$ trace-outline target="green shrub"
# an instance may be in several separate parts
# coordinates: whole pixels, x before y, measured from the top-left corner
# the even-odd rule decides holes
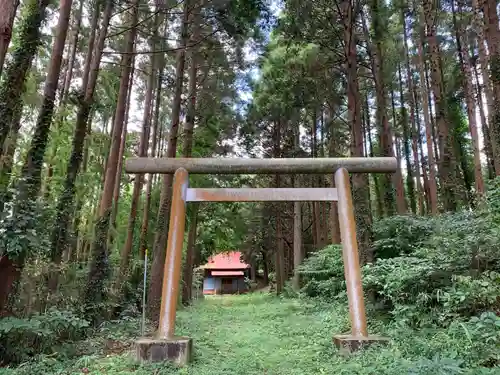
[[[422,243],[426,241],[433,230],[432,222],[427,218],[412,216],[392,216],[394,217],[385,218],[374,223],[373,228],[375,239],[373,246],[374,248],[374,254],[377,259],[384,258],[391,258],[403,255],[411,254],[420,247]]]
[[[335,298],[345,289],[344,271],[342,257],[342,251],[340,245],[331,245],[313,254],[303,262],[297,271],[301,278],[303,286],[301,292],[310,297],[321,297],[330,299]]]
[[[81,339],[85,332],[85,329],[89,326],[89,322],[80,318],[71,311],[61,311],[54,309],[50,309],[44,315],[38,314],[26,319],[21,319],[13,317],[4,318],[0,320],[0,357],[5,363],[22,361],[31,356],[41,353],[48,353],[54,351],[56,347],[65,341]]]
[[[376,257],[375,263],[365,265],[363,269],[363,280],[365,291],[375,303],[368,306],[389,314],[398,322],[412,327],[435,326],[447,326],[455,320],[462,321],[489,311],[500,311],[500,279],[498,250],[500,246],[500,235],[495,214],[486,209],[476,212],[464,212],[440,216],[436,218],[392,217],[379,221],[375,226],[375,237],[374,246]],[[303,281],[302,293],[310,297],[318,297],[328,300],[345,297],[345,284],[341,249],[337,246],[328,246],[305,260],[299,271]]]

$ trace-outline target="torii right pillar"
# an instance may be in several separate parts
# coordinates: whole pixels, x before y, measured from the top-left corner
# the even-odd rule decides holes
[[[344,168],[340,168],[335,173],[335,180],[338,196],[338,211],[342,248],[345,276],[351,325],[351,333],[344,335],[335,335],[333,338],[334,343],[342,353],[347,354],[363,348],[375,343],[388,343],[388,338],[377,336],[369,336],[367,326],[366,315],[362,284],[361,272],[356,234],[356,227],[352,197],[351,186],[348,171]]]

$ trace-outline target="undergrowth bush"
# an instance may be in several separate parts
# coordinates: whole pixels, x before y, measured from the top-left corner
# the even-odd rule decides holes
[[[15,362],[19,362],[39,353],[50,353],[56,351],[57,346],[66,341],[77,340],[82,338],[85,333],[85,329],[89,326],[89,322],[81,318],[71,311],[62,311],[55,309],[50,309],[44,314],[36,314],[27,319],[23,319],[14,317],[8,317],[0,319],[0,357],[4,363]]]
[[[413,327],[436,326],[446,327],[456,320],[462,321],[486,313],[500,314],[500,218],[491,208],[495,203],[475,212],[464,212],[429,218],[407,216],[403,217],[392,217],[381,220],[374,225],[375,242],[374,240],[375,263],[364,265],[363,278],[365,292],[373,297],[370,302],[375,302],[371,307],[388,314],[397,321]],[[331,245],[319,251],[306,260],[299,269],[303,282],[302,293],[310,297],[320,297],[328,300],[345,298],[345,281],[340,247]],[[489,200],[495,200],[497,196],[488,196]]]
[[[305,261],[298,269],[303,285],[302,292],[311,297],[317,297],[334,298],[345,289],[344,272],[341,254],[341,247],[338,245],[331,245],[316,253]]]
[[[384,258],[391,258],[399,256],[412,254],[415,250],[419,248],[424,241],[432,234],[433,230],[432,222],[427,217],[409,216],[395,216],[388,219],[375,222],[373,226],[373,230],[376,240],[374,244],[374,254],[377,259]]]

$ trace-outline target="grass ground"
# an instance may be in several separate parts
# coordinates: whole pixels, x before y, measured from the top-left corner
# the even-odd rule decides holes
[[[194,340],[195,356],[193,363],[188,367],[177,369],[166,364],[142,365],[135,363],[130,353],[132,342],[140,330],[136,319],[103,326],[98,335],[87,341],[73,346],[72,358],[65,359],[55,355],[43,357],[14,369],[0,369],[0,375],[23,374],[128,374],[143,375],[147,374],[236,375],[313,375],[317,374],[354,375],[389,375],[417,374],[421,375],[484,374],[500,374],[496,369],[464,369],[459,367],[459,362],[446,354],[457,352],[444,332],[440,337],[438,333],[416,338],[412,332],[399,332],[397,340],[387,348],[376,347],[349,358],[341,357],[333,347],[331,337],[335,333],[348,331],[347,313],[344,307],[322,306],[295,299],[280,299],[263,292],[242,296],[229,296],[208,298],[187,309],[180,311],[178,315],[178,334],[191,336]]]

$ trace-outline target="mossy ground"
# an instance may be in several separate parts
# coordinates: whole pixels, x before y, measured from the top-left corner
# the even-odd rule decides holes
[[[207,298],[191,307],[180,311],[178,317],[178,334],[189,335],[194,339],[195,357],[191,365],[184,368],[174,368],[165,363],[152,365],[138,365],[130,354],[132,342],[140,330],[139,323],[135,318],[103,326],[98,334],[85,342],[68,346],[74,351],[65,358],[57,353],[11,369],[0,369],[0,375],[23,374],[134,374],[138,375],[155,374],[230,375],[311,375],[318,374],[381,375],[426,374],[430,375],[449,374],[500,374],[500,369],[476,369],[460,366],[459,349],[464,347],[461,338],[451,337],[444,332],[422,333],[422,336],[414,336],[414,332],[392,330],[393,342],[385,348],[375,347],[347,358],[340,356],[332,345],[332,334],[348,331],[347,311],[344,306],[319,304],[296,299],[278,298],[262,292],[243,296],[228,296]],[[384,333],[384,325],[370,327],[374,333]]]

